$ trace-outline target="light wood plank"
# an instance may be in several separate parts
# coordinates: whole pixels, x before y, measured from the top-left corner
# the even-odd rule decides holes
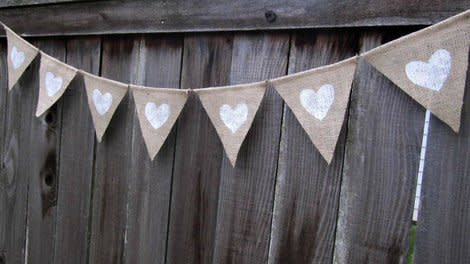
[[[446,1],[442,0],[423,0],[418,3],[411,1],[394,1],[392,5],[388,0],[367,1],[363,0],[340,0],[334,1],[326,0],[308,1],[298,0],[286,2],[282,0],[262,1],[241,0],[197,1],[186,0],[164,1],[144,0],[124,1],[115,0],[111,1],[98,1],[67,3],[0,9],[0,16],[3,22],[10,26],[19,33],[30,36],[35,35],[69,35],[168,32],[180,32],[276,29],[350,27],[408,25],[430,25],[470,8],[470,2],[465,0]]]
[[[345,127],[339,137],[334,158],[329,166],[313,144],[287,105],[284,110],[280,154],[276,188],[274,212],[270,251],[268,263],[331,263],[332,259],[337,216],[344,151],[345,135]],[[310,31],[300,32],[293,35],[289,59],[289,74],[328,64],[353,56],[358,50],[358,36],[357,32],[339,30],[314,32]]]
[[[267,91],[250,130],[241,148],[235,169],[233,168],[225,154],[222,165],[217,212],[217,219],[213,263],[265,263],[268,258],[268,252],[274,197],[274,190],[278,157],[283,104],[282,100],[278,94],[270,87]],[[264,33],[250,34],[240,33],[235,36],[232,57],[230,80],[231,84],[246,83],[284,75],[287,70],[287,61],[289,45],[289,35]]]
[[[415,102],[390,81],[361,58],[358,67],[358,72],[352,90],[340,200],[334,257],[334,263],[407,263],[408,235],[410,229],[419,159],[424,116],[424,109]],[[390,33],[367,31],[361,37],[361,53],[381,44],[383,40],[390,37]]]

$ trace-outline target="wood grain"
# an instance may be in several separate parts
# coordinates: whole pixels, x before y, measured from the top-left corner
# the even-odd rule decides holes
[[[60,123],[62,128],[60,136],[59,173],[57,208],[56,233],[55,254],[54,263],[86,263],[89,234],[90,207],[95,139],[95,134],[89,108],[83,79],[79,76],[71,84],[62,97],[61,101],[63,106]],[[99,73],[101,41],[98,37],[73,38],[67,42],[67,63],[73,66],[95,74]]]
[[[28,262],[47,263],[53,263],[54,259],[54,250],[57,206],[57,191],[59,178],[58,165],[58,158],[60,147],[59,140],[61,129],[60,119],[62,106],[60,101],[38,118],[33,114],[28,111],[29,115],[31,127],[29,131],[29,145],[24,147],[29,150],[23,157],[28,159],[27,162],[22,163],[25,169],[25,173],[29,179],[28,198],[27,231],[27,256]],[[58,39],[50,39],[32,42],[35,45],[46,53],[62,61],[65,61],[66,51],[65,41]],[[33,90],[28,91],[34,96],[33,109],[36,108],[38,95],[39,75],[36,70],[36,78],[28,84]]]
[[[224,155],[221,171],[217,212],[217,220],[213,263],[263,263],[267,262],[272,215],[274,192],[279,146],[283,103],[279,95],[270,87],[267,91],[250,130],[241,148],[235,168],[232,168],[228,158]],[[232,57],[230,80],[231,84],[246,83],[284,75],[287,70],[287,61],[289,45],[289,34],[272,34],[268,33],[250,34],[240,33],[235,36]]]
[[[92,1],[90,0],[5,0],[0,2],[0,7],[13,7],[26,6],[35,5],[54,4],[68,2],[75,2]],[[106,1],[104,0],[97,0],[100,1]]]
[[[287,105],[284,110],[281,142],[273,218],[270,251],[268,263],[331,263],[332,259],[342,170],[345,138],[346,132],[344,127],[339,137],[333,161],[328,165],[313,144]],[[307,31],[295,33],[292,40],[289,59],[289,74],[328,64],[353,56],[358,50],[358,36],[357,31],[325,31],[317,32]]]
[[[410,229],[419,159],[424,116],[424,109],[421,107],[370,65],[361,59],[358,66],[358,72],[352,90],[341,192],[334,257],[334,263],[406,263],[408,248],[408,234]],[[361,51],[365,51],[381,44],[390,33],[371,32],[365,31],[361,37]]]
[[[417,228],[414,263],[466,263],[470,258],[470,244],[469,240],[470,234],[470,204],[468,200],[470,196],[470,172],[469,168],[470,140],[470,71],[467,71],[466,90],[462,114],[462,125],[458,134],[454,133],[448,126],[434,116],[431,116],[422,186],[421,199]]]
[[[218,190],[223,149],[217,134],[201,104],[195,95],[191,94],[178,121],[174,170],[168,241],[167,263],[212,263],[213,242],[214,240],[218,198]],[[229,83],[233,34],[189,34],[185,36],[181,84],[181,88],[192,88],[225,85]]]
[[[134,119],[132,144],[131,155],[132,159],[131,170],[132,174],[129,178],[127,240],[125,251],[125,263],[165,263],[171,188],[173,167],[176,129],[171,132],[159,153],[152,163],[149,157],[142,135],[137,115]],[[140,39],[139,55],[135,58],[138,63],[132,82],[137,84],[155,87],[163,87],[178,88],[180,83],[181,61],[183,42],[182,36],[172,37],[162,35],[158,36],[150,36]],[[135,104],[132,100],[133,108],[128,110],[134,112]]]
[[[127,194],[129,177],[140,177],[131,171],[131,162],[132,140],[134,132],[134,109],[130,102],[129,94],[124,97],[116,111],[107,129],[102,142],[96,145],[95,158],[91,232],[89,263],[123,263],[124,259],[125,234],[127,214]],[[114,38],[107,38],[102,40],[101,76],[126,83],[130,82],[132,72],[136,66],[135,55],[139,49],[139,40],[131,37],[118,37]]]
[[[286,2],[282,0],[262,1],[241,0],[201,1],[196,2],[188,0],[165,1],[143,0],[126,1],[115,0],[111,1],[99,1],[64,3],[0,9],[2,21],[19,33],[26,36],[51,35],[113,34],[122,33],[179,32],[277,29],[310,28],[409,25],[430,25],[470,8],[470,2],[465,0],[444,1],[440,0],[424,0],[417,3],[413,1],[400,1],[378,0],[374,1],[340,0],[334,1],[326,0],[308,1],[298,0]]]
[[[0,81],[0,124],[2,124],[0,131],[0,212],[4,212],[0,216],[0,263],[5,263],[6,259],[7,237],[9,226],[10,211],[8,206],[9,195],[8,191],[9,187],[9,181],[6,170],[7,161],[5,157],[6,151],[6,136],[7,130],[6,121],[8,97],[7,78],[2,78]],[[0,41],[0,76],[7,76],[7,44],[5,40]]]
[[[6,201],[4,202],[7,208],[5,215],[7,229],[4,234],[5,248],[2,249],[4,258],[4,263],[21,263],[25,262],[26,241],[26,226],[28,206],[28,185],[31,174],[29,169],[31,152],[31,136],[30,136],[32,124],[31,119],[33,118],[35,109],[33,105],[35,104],[34,95],[38,80],[39,61],[37,58],[24,73],[11,92],[8,93],[8,102],[6,111],[4,145],[4,156],[3,160],[4,168],[2,186],[6,193]]]

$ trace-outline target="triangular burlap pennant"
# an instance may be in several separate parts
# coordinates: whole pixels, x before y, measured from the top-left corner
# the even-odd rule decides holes
[[[262,100],[266,89],[266,82],[259,82],[250,84],[200,89],[193,91],[198,95],[203,106],[215,128],[221,140],[232,166],[235,166],[239,150],[251,126],[257,111],[260,106]]]
[[[391,42],[363,54],[365,59],[414,99],[451,127],[454,131],[458,132],[460,124],[461,108],[463,103],[463,99],[468,61],[470,40],[470,10],[449,19]]]
[[[164,143],[186,102],[188,97],[188,90],[153,88],[131,85],[130,87],[132,91],[135,103],[141,129],[143,136],[150,157],[152,161]]]
[[[36,116],[40,116],[60,98],[69,84],[76,75],[77,69],[74,68],[50,56],[41,52],[40,75],[40,81],[39,88],[38,103],[36,112]]]
[[[350,92],[355,70],[357,63],[357,56],[334,64],[286,76],[271,80],[272,84],[292,111],[316,147],[327,162],[331,162],[342,126],[349,99]]]
[[[126,94],[128,89],[128,84],[126,84],[104,78],[81,71],[84,81],[87,94],[88,102],[92,117],[98,142],[101,142],[103,136],[118,106]]]
[[[9,28],[3,24],[7,37],[8,53],[7,65],[8,63],[8,84],[9,90],[11,90],[23,73],[38,54],[39,50],[35,47],[23,39],[15,33]]]

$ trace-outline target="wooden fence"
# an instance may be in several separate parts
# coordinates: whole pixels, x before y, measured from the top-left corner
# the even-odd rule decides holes
[[[82,78],[76,78],[56,105],[39,118],[34,117],[38,88],[39,60],[35,60],[12,92],[7,93],[6,42],[4,38],[0,43],[0,263],[314,263],[406,263],[422,136],[425,110],[365,61],[360,61],[353,85],[349,109],[332,163],[327,165],[289,109],[274,90],[269,88],[241,150],[236,169],[231,167],[216,133],[197,98],[191,96],[171,134],[154,162],[149,160],[141,134],[132,97],[126,96],[113,118],[102,143],[96,141]],[[0,19],[48,54],[86,71],[123,82],[159,87],[189,88],[245,83],[292,73],[342,60],[469,8],[469,1],[391,1],[315,1],[311,3],[274,1],[270,4],[235,0],[214,4],[209,1],[11,1],[0,4]],[[461,131],[458,135],[435,117],[431,117],[414,258],[415,263],[469,263],[470,254],[470,94],[466,92]]]

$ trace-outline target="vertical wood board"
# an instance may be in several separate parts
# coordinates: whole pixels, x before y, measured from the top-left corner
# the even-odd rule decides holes
[[[423,126],[424,110],[415,102],[370,65],[366,63],[364,59],[360,59],[357,74],[352,90],[341,192],[334,256],[334,263],[406,263],[408,248],[408,234],[410,229]],[[361,52],[365,51],[381,44],[386,35],[385,33],[365,31],[361,37]]]
[[[344,152],[345,132],[345,126],[339,137],[334,158],[329,166],[316,148],[288,106],[284,109],[281,144],[278,169],[270,250],[268,263],[331,263],[332,261],[342,168]],[[289,74],[333,63],[354,56],[357,51],[358,40],[356,32],[332,31],[304,31],[293,35],[289,59]],[[344,121],[347,123],[347,113]]]
[[[274,192],[279,146],[283,104],[279,95],[270,87],[266,93],[250,130],[247,135],[238,155],[238,159],[234,169],[225,154],[222,163],[217,214],[217,221],[213,263],[265,263],[268,258],[268,251],[271,227]],[[289,45],[289,34],[282,34],[262,33],[256,34],[240,33],[235,36],[232,57],[230,80],[231,84],[246,83],[285,75],[287,70],[287,61]]]
[[[469,201],[470,193],[470,92],[470,71],[467,71],[466,91],[464,101],[461,126],[458,134],[453,132],[447,125],[435,117],[431,116],[423,179],[416,238],[414,263],[467,263],[470,258],[470,205]]]
[[[89,263],[123,263],[127,212],[127,194],[129,177],[140,177],[131,171],[131,154],[133,133],[134,111],[131,105],[128,93],[123,99],[117,109],[104,135],[102,142],[97,144],[95,151],[95,159],[91,232]],[[126,83],[130,82],[134,67],[133,58],[138,51],[139,41],[129,37],[103,39],[102,49],[101,76]]]
[[[57,121],[60,120],[62,105],[60,100],[38,118],[31,112],[29,121],[31,126],[29,133],[29,145],[23,147],[29,151],[23,157],[27,159],[22,165],[29,180],[28,197],[27,236],[28,262],[50,263],[54,263],[54,251],[57,205],[57,191],[59,178],[58,163],[59,161],[61,124]],[[33,44],[48,54],[62,61],[65,61],[66,55],[66,45],[65,41],[58,39],[45,40],[35,41]],[[33,110],[35,110],[37,105],[39,78],[39,71],[35,71],[35,80],[29,83],[33,89],[30,94],[34,95]]]
[[[8,78],[2,78],[0,81],[0,124],[3,124],[0,128],[0,212],[4,212],[0,216],[0,263],[5,263],[7,243],[7,235],[9,227],[10,213],[10,209],[8,205],[9,201],[10,192],[8,189],[10,188],[9,183],[12,178],[7,178],[7,164],[8,160],[5,156],[6,152],[7,128],[6,119],[8,107],[8,86]],[[5,40],[1,40],[0,43],[0,76],[7,76],[7,44]]]
[[[135,104],[132,99],[132,106],[128,110],[135,113],[133,128],[131,174],[129,180],[128,211],[128,218],[125,257],[125,263],[165,263],[170,200],[176,129],[171,132],[159,153],[152,162],[149,157],[142,135],[138,118],[135,112]],[[182,48],[182,38],[176,37],[159,36],[141,38],[139,53],[136,59],[137,66],[133,75],[132,83],[156,87],[178,88],[180,79]]]
[[[177,135],[170,218],[168,241],[167,263],[212,263],[213,243],[215,231],[218,197],[218,190],[223,149],[216,132],[198,99],[194,94],[191,93],[178,121],[178,131]],[[195,35],[189,34],[185,36],[181,83],[181,88],[193,88],[225,85],[229,83],[232,46],[233,38],[232,34],[201,34]]]
[[[84,84],[82,77],[77,77],[62,96],[61,100],[63,105],[61,123],[59,166],[60,181],[58,187],[56,232],[55,255],[54,263],[68,263],[73,264],[86,263],[89,235],[90,205],[94,156],[95,135]],[[101,41],[99,37],[70,38],[67,43],[67,63],[73,66],[94,74],[99,74]]]

